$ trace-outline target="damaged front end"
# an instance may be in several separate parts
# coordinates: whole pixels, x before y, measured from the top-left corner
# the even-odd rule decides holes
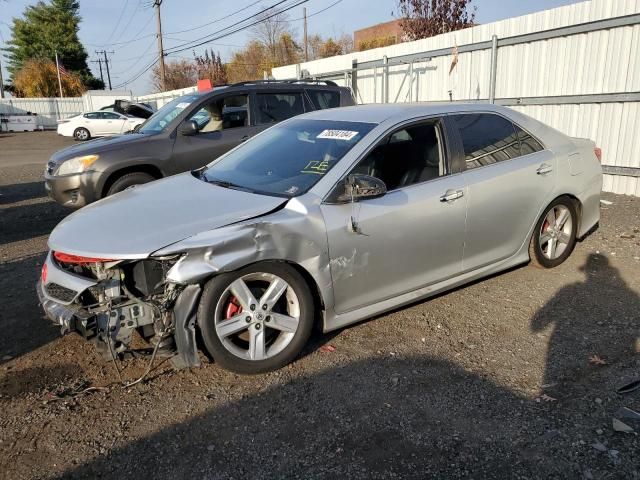
[[[40,301],[48,317],[61,328],[62,333],[76,332],[95,343],[106,358],[111,359],[130,350],[136,332],[143,339],[154,346],[154,352],[159,351],[172,355],[172,363],[179,368],[199,365],[195,341],[195,312],[201,288],[196,285],[186,286],[166,281],[168,271],[179,259],[179,255],[132,260],[124,260],[84,257],[51,251],[44,263],[38,289]]]

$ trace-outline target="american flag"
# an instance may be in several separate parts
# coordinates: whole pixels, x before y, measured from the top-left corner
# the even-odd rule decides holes
[[[64,67],[61,62],[57,59],[56,58],[58,72],[59,72],[61,76],[69,77],[69,74]]]

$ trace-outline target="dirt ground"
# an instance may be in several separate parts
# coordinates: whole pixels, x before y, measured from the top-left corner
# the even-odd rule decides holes
[[[317,335],[303,357],[288,367],[267,375],[248,377],[235,375],[206,362],[199,370],[173,371],[166,362],[153,372],[149,381],[125,390],[118,384],[113,364],[103,362],[90,344],[74,335],[63,337],[42,317],[34,287],[46,249],[47,234],[68,212],[47,199],[40,178],[49,153],[71,142],[50,133],[0,135],[0,441],[0,478],[170,478],[574,478],[597,479],[640,478],[640,442],[636,434],[615,432],[611,420],[622,405],[640,411],[640,390],[620,396],[615,389],[640,377],[639,333],[640,299],[640,199],[605,194],[600,229],[579,244],[567,263],[548,272],[525,266],[329,335]],[[133,380],[145,369],[145,358],[123,362],[123,377]],[[640,433],[640,422],[627,422]]]

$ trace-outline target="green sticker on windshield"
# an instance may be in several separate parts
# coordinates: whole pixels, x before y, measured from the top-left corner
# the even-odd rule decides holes
[[[310,161],[301,171],[301,173],[309,173],[314,174],[323,175],[327,172],[330,167],[330,163],[326,159],[321,161]]]

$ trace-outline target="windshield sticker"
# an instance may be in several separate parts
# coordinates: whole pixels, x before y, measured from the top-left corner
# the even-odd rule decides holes
[[[321,132],[316,138],[323,138],[341,140],[348,141],[355,137],[359,132],[354,131],[342,130],[332,130],[328,129]]]
[[[330,166],[329,162],[326,160],[310,161],[301,171],[301,173],[309,173],[313,174],[324,175],[328,170]]]
[[[183,109],[189,106],[191,104],[188,102],[181,102],[176,105],[176,108],[181,109]]]

